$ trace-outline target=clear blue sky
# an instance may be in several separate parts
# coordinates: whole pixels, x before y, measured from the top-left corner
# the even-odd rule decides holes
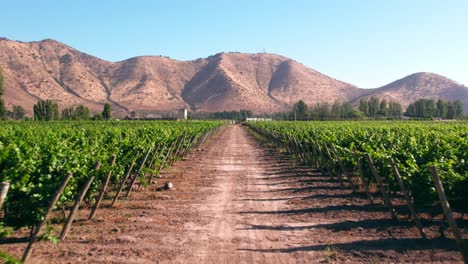
[[[425,71],[434,72],[468,85],[468,0],[263,0],[171,0],[163,1],[119,0],[2,0],[0,6],[0,36],[16,40],[31,41],[52,38],[70,45],[79,50],[110,61],[117,61],[140,55],[164,55],[181,60],[189,60],[208,56],[220,52],[236,51],[254,53],[264,51],[284,55],[332,77],[363,87],[377,87],[415,72]]]

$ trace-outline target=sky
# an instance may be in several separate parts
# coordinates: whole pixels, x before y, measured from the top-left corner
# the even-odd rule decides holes
[[[379,87],[415,72],[432,72],[443,75],[468,86],[468,1],[464,0],[254,0],[61,0],[0,0],[0,37],[23,41],[36,41],[48,38],[55,39],[86,53],[110,61],[118,61],[141,55],[161,55],[180,60],[192,60],[209,56],[220,52],[273,53],[283,55],[334,78],[365,88]]]

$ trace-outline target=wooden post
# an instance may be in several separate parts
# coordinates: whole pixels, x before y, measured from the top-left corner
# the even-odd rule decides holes
[[[337,159],[342,172],[342,174],[346,176],[351,187],[353,192],[356,192],[356,187],[353,182],[352,179],[351,175],[348,172],[343,163],[341,159],[341,157],[338,152],[334,144],[331,144],[331,147],[333,152]]]
[[[182,158],[186,156],[193,143],[193,142],[195,135],[192,136],[191,135],[187,141],[188,142],[190,143],[187,146],[183,147],[181,152],[180,157],[182,157]]]
[[[95,176],[91,176],[85,184],[79,193],[76,199],[72,209],[66,222],[62,229],[59,239],[61,240],[59,241],[64,241],[65,238],[69,230],[70,229],[74,219],[74,217],[79,208],[79,207],[87,192],[95,178]],[[93,167],[94,172],[95,171],[99,169],[101,165],[101,164],[98,160]]]
[[[165,158],[165,155],[160,161],[158,160],[158,162],[156,166],[157,166],[157,173],[159,176],[160,171],[162,168]],[[159,159],[160,154],[164,153],[163,152],[166,148],[166,143],[164,143],[163,147],[161,149],[158,153],[158,157]],[[149,180],[148,180],[151,185],[151,182],[154,176],[154,173],[152,173],[149,178]]]
[[[45,225],[48,218],[64,190],[69,181],[72,177],[72,173],[70,171],[66,176],[64,180],[56,191],[52,198],[50,202],[47,210],[42,220],[38,226],[36,227],[26,248],[22,257],[22,262],[26,262],[28,259],[32,251],[32,247],[37,238],[38,235],[44,225]]]
[[[142,170],[143,169],[147,159],[151,151],[152,147],[150,146],[146,152],[140,165],[137,171],[132,179],[132,180],[128,188],[127,192],[125,196],[125,198],[128,198],[136,181]]]
[[[392,216],[392,218],[397,219],[397,217],[388,193],[380,176],[377,171],[377,170],[374,165],[373,161],[371,157],[368,153],[366,153],[366,157],[370,168],[374,177],[375,177],[377,184],[384,199],[384,203],[390,212]]]
[[[134,166],[136,162],[136,157],[132,162],[130,166],[127,170],[121,183],[115,195],[111,204],[111,207],[113,207],[118,199],[118,198],[120,194],[123,189],[123,188],[129,177]]]
[[[327,173],[325,169],[326,167],[325,162],[322,151],[321,150],[319,143],[316,140],[315,145],[315,149],[317,157],[317,161],[318,169],[321,171],[322,175],[326,175]]]
[[[361,164],[361,161],[357,153],[356,148],[353,149],[353,154],[356,160],[358,168],[359,174],[361,181],[364,186],[367,197],[371,204],[375,203],[369,189],[369,185],[366,178],[365,177]]]
[[[10,183],[8,182],[1,182],[0,185],[0,211],[1,209],[3,204],[9,189],[10,185]]]
[[[157,147],[153,150],[153,154],[150,159],[149,163],[147,167],[150,169],[151,169],[157,154],[158,154],[159,150],[161,146],[159,144],[158,147]],[[142,185],[145,178],[146,178],[147,173],[146,171],[143,175],[139,186],[141,186]]]
[[[88,220],[90,220],[94,218],[97,209],[98,209],[103,198],[108,185],[111,177],[112,175],[112,167],[114,166],[116,158],[116,155],[113,155],[110,160],[109,165],[110,165],[110,169],[108,173],[105,178],[99,193],[97,197],[96,202],[94,206],[91,211],[90,216],[89,214]]]
[[[175,147],[177,143],[178,139],[177,139],[173,141],[171,145],[166,154],[165,159],[165,164],[166,162],[169,166],[170,164],[172,159],[172,155],[175,149]]]
[[[345,187],[343,179],[341,174],[337,173],[334,172],[333,167],[329,166],[328,165],[330,173],[337,176],[339,180],[341,185],[343,188]],[[325,153],[326,153],[329,160],[329,165],[331,162],[333,166],[334,161],[333,157],[332,157],[328,147],[326,143],[324,141],[324,145]]]
[[[327,162],[323,153],[323,151],[319,143],[317,142],[316,141],[317,150],[319,153],[321,161],[321,168],[322,174],[324,175],[328,174],[333,180],[334,178],[334,176],[329,169]]]
[[[174,161],[175,159],[175,158],[179,156],[181,150],[183,145],[185,142],[187,136],[187,132],[184,132],[184,134],[178,146],[177,145],[177,149],[174,156]]]
[[[319,155],[317,149],[317,147],[314,141],[312,144],[311,142],[311,148],[312,152],[311,157],[314,164],[315,162],[315,165],[316,169],[321,170],[320,165]]]
[[[468,263],[468,248],[465,247],[464,240],[456,223],[453,217],[450,206],[446,197],[444,189],[438,172],[436,167],[433,165],[429,168],[431,168],[432,175],[434,182],[439,198],[444,214],[446,220],[451,228],[455,238],[457,246],[462,254],[465,263]]]
[[[407,202],[407,206],[416,225],[421,235],[424,239],[428,239],[424,231],[419,217],[415,210],[413,202],[402,180],[399,172],[395,164],[393,159],[390,159],[390,164],[392,168],[393,173],[396,179],[402,193],[404,194],[406,202]]]

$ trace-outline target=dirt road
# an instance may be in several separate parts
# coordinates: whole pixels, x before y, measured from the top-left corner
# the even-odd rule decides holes
[[[91,222],[79,221],[72,229],[68,240],[57,246],[42,241],[36,245],[33,254],[32,263],[273,263],[377,262],[438,262],[457,263],[462,261],[452,240],[443,238],[420,239],[417,230],[410,221],[393,222],[382,206],[370,206],[363,197],[357,197],[327,176],[323,176],[309,168],[300,167],[284,156],[262,146],[248,133],[246,128],[237,125],[225,128],[209,142],[167,171],[159,181],[158,187],[169,181],[174,184],[176,190],[158,191],[156,187],[146,190],[136,191],[131,199],[119,203],[117,209],[103,209],[98,212],[97,220]],[[25,243],[0,244],[0,250],[19,256]],[[434,237],[436,227],[428,224],[428,233]],[[84,209],[82,219],[87,215]]]

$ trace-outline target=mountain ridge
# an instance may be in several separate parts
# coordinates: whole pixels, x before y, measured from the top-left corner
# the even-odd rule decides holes
[[[102,110],[102,104],[111,103],[117,115],[123,116],[132,111],[174,111],[181,108],[188,108],[195,111],[211,112],[246,109],[256,112],[269,112],[288,111],[297,100],[303,100],[309,104],[320,102],[332,103],[337,100],[347,100],[355,102],[362,98],[373,96],[399,101],[404,106],[419,98],[440,98],[448,100],[462,99],[468,106],[468,88],[445,77],[432,73],[415,73],[381,87],[372,89],[363,89],[351,84],[330,77],[282,55],[262,53],[218,53],[209,57],[186,61],[181,61],[162,56],[139,56],[115,62],[107,61],[79,51],[70,46],[52,39],[30,42],[21,42],[0,38],[0,67],[3,71],[4,79],[4,98],[7,106],[20,105],[31,115],[33,104],[39,99],[52,99],[63,107],[84,104],[96,112]]]

